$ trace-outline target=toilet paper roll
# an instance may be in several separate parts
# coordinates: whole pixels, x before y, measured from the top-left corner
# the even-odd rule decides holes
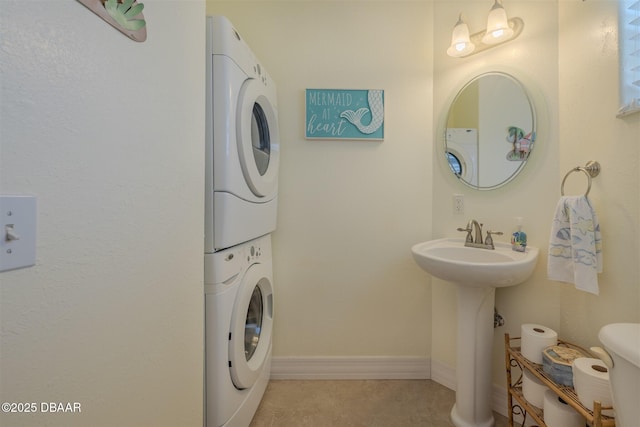
[[[584,427],[586,423],[585,417],[583,417],[569,405],[555,394],[552,390],[547,390],[544,395],[543,414],[544,421],[547,427]]]
[[[523,379],[522,391],[525,398],[528,402],[539,408],[543,408],[544,399],[545,393],[548,389],[536,376],[526,369],[524,372]]]
[[[542,352],[544,349],[550,346],[556,345],[558,336],[557,333],[548,327],[536,324],[521,324],[521,352],[524,357],[530,361],[539,364],[543,364]]]
[[[574,360],[573,371],[573,378],[575,391],[581,403],[590,410],[593,410],[593,405],[594,401],[599,401],[604,406],[612,406],[612,397],[608,369],[602,360],[593,358],[579,358]],[[610,411],[603,411],[605,414],[609,415]]]

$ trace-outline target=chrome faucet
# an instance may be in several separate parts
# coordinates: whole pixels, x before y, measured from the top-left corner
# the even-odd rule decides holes
[[[493,240],[492,235],[502,235],[502,232],[496,232],[489,230],[487,232],[487,236],[483,243],[482,228],[483,224],[479,223],[474,219],[470,219],[466,227],[467,228],[457,228],[458,231],[465,232],[467,233],[465,240],[465,246],[487,249],[496,249]]]
[[[483,224],[478,223],[475,219],[471,219],[473,220],[470,220],[467,226],[469,229],[469,225],[470,223],[472,229],[475,229],[474,242],[474,243],[479,244],[483,244],[482,231],[482,226]]]

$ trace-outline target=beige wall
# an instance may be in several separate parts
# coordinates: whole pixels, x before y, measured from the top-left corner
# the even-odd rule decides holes
[[[601,175],[594,180],[590,196],[597,208],[603,236],[604,272],[599,278],[601,292],[598,297],[576,291],[570,287],[561,285],[560,304],[560,331],[569,339],[589,345],[597,344],[597,333],[602,325],[614,322],[640,322],[640,113],[620,119],[614,116],[618,108],[617,1],[608,0],[595,2],[561,1],[559,9],[560,27],[559,50],[560,90],[559,107],[560,169],[561,175],[576,165],[583,165],[589,160],[599,160],[603,169]],[[585,177],[572,181],[584,186]]]
[[[278,228],[274,235],[274,275],[276,298],[274,356],[319,356],[406,355],[427,357],[430,352],[430,291],[427,277],[411,260],[410,245],[431,237],[431,213],[432,63],[431,4],[423,2],[216,2],[208,2],[208,14],[226,15],[265,65],[278,86],[279,118],[281,134],[281,159]],[[305,88],[385,89],[385,138],[383,142],[341,141],[309,141],[304,138]]]
[[[521,323],[540,323],[556,329],[561,337],[586,346],[598,345],[597,334],[603,324],[624,321],[640,322],[640,287],[638,281],[639,190],[640,180],[638,169],[640,124],[638,115],[622,119],[615,119],[617,105],[616,1],[541,1],[509,1],[508,14],[522,17],[525,22],[524,32],[517,40],[488,52],[462,59],[449,58],[443,53],[450,33],[448,22],[455,22],[458,11],[465,11],[472,32],[484,27],[485,4],[481,2],[436,2],[434,15],[442,18],[435,21],[434,74],[435,149],[434,202],[434,237],[457,236],[456,228],[472,216],[494,229],[511,232],[515,227],[514,217],[522,215],[530,244],[542,248],[540,260],[532,278],[520,286],[496,291],[496,306],[506,319],[506,326],[496,329],[494,336],[494,383],[504,385],[503,332],[518,336]],[[468,189],[452,178],[442,157],[440,127],[451,97],[471,76],[490,69],[509,71],[524,81],[533,92],[539,121],[536,149],[523,174],[504,188],[487,192]],[[599,160],[604,171],[594,181],[590,196],[595,204],[602,228],[605,272],[599,277],[601,293],[599,297],[577,291],[570,285],[546,280],[546,260],[551,221],[564,174],[573,167],[584,164],[589,160]],[[450,338],[455,332],[455,291],[445,282],[432,280],[432,360],[455,367],[455,342]],[[450,200],[453,193],[465,194],[466,215],[458,217],[451,215]],[[567,194],[577,194],[585,190],[584,177],[576,176],[567,181]]]
[[[0,273],[0,402],[36,402],[38,414],[0,413],[0,426],[202,426],[203,276],[204,30],[204,1],[181,2],[179,15],[175,13],[176,2],[157,1],[145,2],[144,15],[148,24],[147,42],[134,43],[76,1],[3,1],[0,10],[0,101],[0,194],[34,194],[38,202],[37,258],[35,267]],[[40,402],[80,402],[80,414],[41,413]]]
[[[496,306],[506,320],[506,325],[494,331],[494,382],[504,385],[503,333],[508,332],[518,337],[520,324],[528,322],[542,323],[556,329],[559,322],[559,286],[546,281],[545,247],[548,242],[551,219],[559,194],[558,123],[556,101],[558,97],[557,36],[557,3],[544,1],[509,1],[508,13],[512,16],[520,16],[525,22],[524,31],[517,40],[495,49],[462,59],[448,57],[444,51],[450,42],[451,23],[455,23],[458,13],[464,12],[472,33],[479,31],[486,26],[486,3],[464,1],[456,2],[435,2],[435,15],[440,17],[434,25],[435,44],[442,48],[434,48],[435,81],[434,100],[435,123],[434,166],[434,200],[442,201],[434,204],[434,237],[462,237],[456,228],[464,225],[469,218],[475,218],[489,228],[505,232],[499,240],[508,241],[510,234],[515,227],[515,217],[523,217],[530,245],[543,248],[541,258],[531,279],[520,286],[496,290]],[[448,106],[459,89],[473,76],[491,70],[505,71],[512,74],[524,83],[532,94],[538,121],[535,152],[522,173],[507,186],[491,191],[473,190],[457,181],[449,171],[445,161],[442,146],[442,135]],[[434,278],[432,286],[433,315],[432,320],[432,360],[454,368],[456,357],[455,337],[456,333],[456,292],[453,285]],[[454,193],[465,194],[465,215],[452,215],[451,198]]]
[[[501,47],[464,59],[449,58],[444,52],[459,11],[463,11],[473,32],[484,27],[488,5],[478,1],[394,2],[354,2],[208,2],[208,14],[226,14],[268,67],[278,84],[283,153],[279,228],[275,235],[276,286],[279,291],[275,354],[282,356],[313,355],[418,354],[411,345],[397,345],[411,338],[410,317],[432,330],[419,345],[436,362],[455,367],[456,291],[447,283],[419,275],[405,250],[412,242],[443,236],[457,236],[455,229],[473,216],[493,228],[510,233],[515,226],[514,217],[523,216],[531,244],[543,249],[534,277],[521,286],[498,290],[495,303],[508,322],[494,336],[494,382],[503,385],[503,332],[519,335],[520,323],[538,322],[558,330],[562,336],[588,346],[597,344],[597,332],[604,323],[640,320],[637,253],[640,181],[638,176],[637,117],[615,119],[617,93],[616,54],[611,45],[611,25],[615,23],[615,1],[509,1],[508,13],[525,19],[525,29],[519,39]],[[507,187],[492,191],[475,191],[459,183],[448,171],[441,146],[447,106],[464,83],[476,74],[492,70],[509,71],[528,86],[537,109],[538,139],[535,153],[523,173]],[[600,278],[602,293],[598,298],[574,290],[571,286],[546,280],[546,254],[552,217],[566,171],[593,158],[602,162],[603,172],[595,181],[591,194],[600,217],[605,241],[605,272]],[[304,141],[304,89],[308,87],[380,87],[385,89],[387,138],[382,144]],[[396,159],[408,159],[396,171],[398,177],[382,179],[372,166],[398,168]],[[452,215],[453,193],[465,194],[466,214]],[[402,233],[389,233],[388,222],[401,212],[405,219]],[[373,27],[388,43],[371,50],[376,36],[368,36]],[[582,191],[583,181],[568,182],[567,191]],[[380,181],[375,192],[367,183],[369,174]],[[380,321],[365,326],[371,312],[376,312]],[[609,111],[595,112],[602,107],[601,98],[609,99]],[[419,310],[425,301],[431,301],[431,312]],[[387,44],[391,51],[378,60],[372,52],[386,52]],[[579,40],[587,38],[592,42],[586,50]],[[328,174],[319,157],[332,167]],[[406,95],[415,92],[425,94],[424,98]],[[304,308],[304,301],[313,301],[311,308]],[[405,35],[412,39],[408,50]]]
[[[449,367],[455,366],[456,291],[448,283],[430,279],[410,259],[411,244],[435,237],[458,235],[454,230],[471,217],[509,233],[515,216],[523,216],[531,244],[543,249],[534,277],[522,285],[497,291],[497,305],[508,323],[494,333],[494,382],[503,386],[502,333],[518,334],[521,322],[543,323],[584,346],[597,344],[597,330],[607,322],[640,321],[640,175],[640,114],[617,120],[615,1],[509,1],[508,12],[525,20],[525,32],[513,43],[466,59],[452,59],[443,54],[459,11],[464,11],[473,30],[483,27],[488,6],[483,1],[365,2],[302,1],[208,2],[208,13],[227,14],[278,83],[282,148],[279,224],[274,239],[276,299],[275,356],[422,355]],[[204,102],[204,5],[198,1],[180,1],[181,14],[174,14],[175,2],[156,1],[145,4],[150,36],[144,44],[131,42],[75,2],[31,2],[5,1],[0,11],[2,82],[0,193],[35,193],[39,201],[37,266],[0,274],[0,380],[2,401],[81,401],[83,414],[46,419],[49,425],[202,425],[202,249]],[[475,74],[494,69],[511,72],[530,87],[539,114],[538,144],[525,172],[505,188],[483,193],[463,186],[452,177],[443,158],[441,133],[447,106],[459,88]],[[546,280],[546,255],[551,219],[565,172],[594,158],[604,167],[591,192],[602,225],[605,261],[599,298],[576,291],[570,286]],[[304,139],[304,88],[383,88],[386,102],[384,142],[308,141]],[[0,425],[43,425],[43,416],[20,417],[0,413]],[[465,194],[466,215],[452,216],[451,195]],[[577,178],[567,190],[580,192],[583,183]]]

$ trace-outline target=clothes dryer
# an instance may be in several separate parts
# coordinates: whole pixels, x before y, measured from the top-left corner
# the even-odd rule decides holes
[[[247,427],[259,405],[270,376],[271,350],[272,346],[273,300],[271,239],[268,235],[228,249],[205,255],[205,427]]]
[[[207,20],[207,54],[206,139],[205,252],[209,253],[239,244],[274,231],[276,226],[279,158],[279,129],[277,121],[277,100],[275,83],[227,18],[220,16],[209,16]]]

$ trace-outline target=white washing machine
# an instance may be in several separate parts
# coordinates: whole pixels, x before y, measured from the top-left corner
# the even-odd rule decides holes
[[[273,300],[271,239],[269,235],[205,256],[205,427],[247,427],[259,405],[270,376],[271,349],[272,345]]]
[[[450,167],[454,173],[466,183],[474,186],[478,186],[478,133],[477,129],[471,128],[446,128],[446,150]]]
[[[207,57],[206,138],[205,253],[211,253],[275,231],[276,226],[279,154],[279,129],[277,121],[277,108],[276,87],[272,79],[227,18],[220,16],[209,16],[207,20]]]

